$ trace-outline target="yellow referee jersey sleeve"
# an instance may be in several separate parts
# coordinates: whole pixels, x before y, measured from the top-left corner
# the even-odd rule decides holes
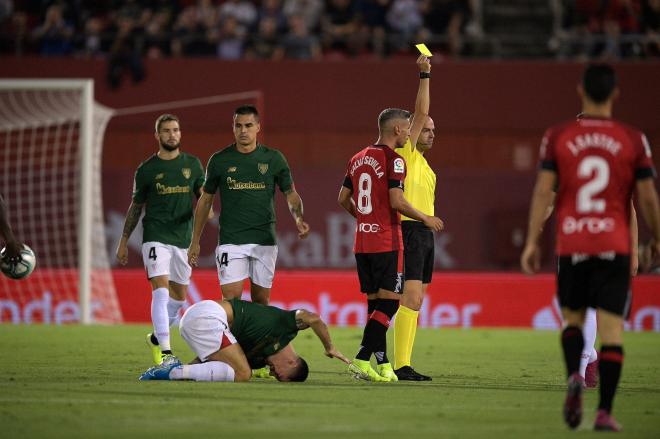
[[[407,174],[404,183],[404,195],[406,199],[411,205],[425,214],[434,216],[435,189],[436,185],[436,175],[429,165],[424,155],[412,146],[409,139],[404,146],[395,151],[405,159],[407,166]],[[401,215],[401,220],[414,220],[403,215]]]

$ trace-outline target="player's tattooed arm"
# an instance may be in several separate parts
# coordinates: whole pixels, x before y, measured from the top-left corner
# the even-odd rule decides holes
[[[301,220],[303,217],[303,205],[302,200],[297,192],[292,188],[285,192],[286,197],[289,209],[295,221],[297,221],[299,217]]]
[[[132,202],[127,213],[124,226],[123,232],[116,251],[116,257],[120,264],[125,266],[128,262],[128,239],[139,221],[144,205]]]
[[[296,323],[299,330],[310,328],[312,329],[324,346],[326,356],[330,358],[336,358],[348,365],[351,361],[335,348],[331,339],[327,326],[318,314],[302,309],[296,311]]]
[[[298,311],[300,312],[296,312],[296,325],[299,330],[304,330],[308,328],[309,328],[309,326],[303,319],[301,315],[302,311]]]
[[[303,239],[307,237],[309,233],[310,229],[309,225],[304,221],[303,203],[301,197],[296,191],[292,188],[285,192],[286,199],[289,209],[294,220],[299,233],[299,238]]]
[[[142,211],[144,204],[140,204],[132,202],[127,213],[126,217],[122,236],[128,239],[137,225],[139,221]]]

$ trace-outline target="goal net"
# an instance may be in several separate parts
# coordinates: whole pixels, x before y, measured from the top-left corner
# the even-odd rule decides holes
[[[118,292],[114,284],[109,248],[115,248],[117,238],[105,228],[102,183],[102,152],[106,127],[111,118],[140,114],[153,114],[153,120],[161,113],[173,110],[184,114],[194,108],[210,106],[215,110],[241,102],[252,102],[263,112],[263,96],[257,90],[116,109],[107,108],[95,102],[93,96],[93,80],[18,80],[0,80],[0,192],[7,203],[9,220],[16,237],[34,250],[37,260],[36,270],[25,280],[15,281],[0,275],[0,322],[19,323],[118,323],[123,321]],[[140,230],[135,230],[128,245],[139,258],[141,243]],[[218,129],[213,120],[213,131]]]
[[[0,275],[0,321],[18,323],[42,322],[46,323],[89,322],[106,323],[122,322],[122,317],[109,264],[104,228],[101,180],[101,161],[104,131],[113,111],[93,102],[93,80],[0,80],[0,191],[7,202],[9,219],[16,237],[33,248],[37,258],[37,268],[26,280],[14,281]]]

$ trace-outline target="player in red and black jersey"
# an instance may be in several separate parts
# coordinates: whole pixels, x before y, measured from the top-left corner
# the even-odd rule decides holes
[[[578,88],[583,108],[583,118],[555,126],[548,130],[541,145],[540,158],[541,163],[531,203],[528,234],[521,260],[522,270],[531,274],[539,269],[539,253],[538,240],[545,215],[553,196],[553,188],[558,187],[556,198],[558,274],[557,291],[565,325],[561,339],[568,375],[568,390],[564,406],[564,419],[572,429],[580,424],[582,412],[582,379],[577,371],[584,342],[582,328],[586,307],[596,307],[598,314],[598,330],[602,344],[599,368],[600,376],[600,400],[594,429],[599,430],[619,431],[620,427],[611,415],[612,403],[621,372],[623,359],[622,336],[624,317],[629,306],[630,266],[630,198],[636,188],[638,207],[653,233],[656,256],[660,251],[660,206],[653,179],[656,175],[648,142],[641,132],[611,118],[613,101],[618,95],[616,76],[612,68],[606,65],[591,65],[585,71],[582,83]]]
[[[402,238],[400,220],[400,213],[422,222],[434,231],[441,231],[444,225],[439,218],[426,215],[411,206],[403,197],[403,183],[406,173],[406,165],[404,159],[394,152],[394,148],[403,146],[408,139],[411,125],[409,112],[399,109],[385,109],[379,116],[379,137],[376,143],[361,150],[349,162],[343,184],[340,191],[338,201],[343,208],[357,219],[357,223],[354,248],[361,291],[367,295],[369,316],[359,352],[348,369],[357,377],[373,381],[397,381],[386,354],[386,334],[391,318],[396,312],[403,283]],[[369,361],[372,354],[376,356],[378,373],[371,366]]]

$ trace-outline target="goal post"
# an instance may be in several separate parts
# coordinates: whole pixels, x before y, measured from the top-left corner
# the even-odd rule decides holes
[[[105,242],[101,185],[101,158],[104,132],[113,111],[94,102],[93,79],[0,79],[0,159],[3,163],[0,189],[8,201],[10,219],[18,237],[31,245],[37,256],[37,270],[29,279],[19,282],[0,279],[0,321],[26,322],[37,321],[62,323],[68,321],[114,323],[122,320],[110,269]]]
[[[14,281],[0,275],[0,322],[23,323],[121,323],[123,319],[118,294],[113,280],[110,244],[114,244],[114,229],[106,228],[102,186],[102,155],[106,126],[112,118],[140,114],[153,114],[173,110],[185,112],[197,107],[214,106],[223,108],[238,103],[253,102],[263,117],[264,99],[262,90],[251,90],[114,109],[103,106],[94,100],[94,83],[92,79],[1,79],[0,84],[0,190],[7,203],[10,222],[18,239],[29,245],[36,253],[37,268],[26,280]],[[137,229],[128,246],[139,253]],[[108,214],[113,218],[114,210]]]

